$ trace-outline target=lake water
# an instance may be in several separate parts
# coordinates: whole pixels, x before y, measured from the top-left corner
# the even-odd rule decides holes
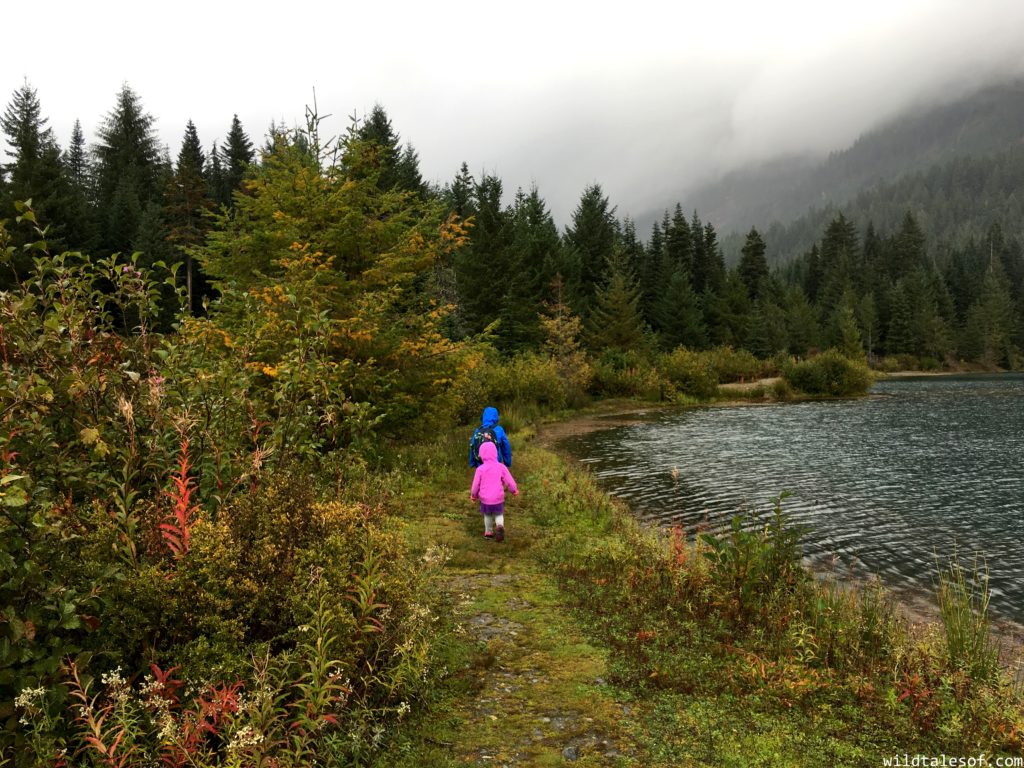
[[[628,502],[640,517],[670,525],[683,524],[690,535],[701,520],[719,530],[739,511],[768,515],[771,499],[785,489],[795,493],[782,507],[796,523],[810,526],[803,551],[813,565],[834,565],[839,572],[862,577],[877,573],[889,587],[922,593],[932,589],[938,568],[955,549],[966,566],[980,553],[989,568],[993,614],[1021,622],[1024,616],[1024,374],[897,378],[877,383],[869,396],[863,399],[755,406],[713,407],[661,414],[647,423],[595,432],[567,439],[563,445],[588,466],[606,489]]]

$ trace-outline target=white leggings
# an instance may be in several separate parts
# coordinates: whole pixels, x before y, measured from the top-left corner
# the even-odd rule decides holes
[[[503,527],[504,519],[504,515],[500,514],[496,515],[484,514],[485,533],[493,533],[496,526]]]

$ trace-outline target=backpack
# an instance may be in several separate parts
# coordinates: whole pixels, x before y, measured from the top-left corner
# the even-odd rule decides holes
[[[481,426],[476,428],[473,434],[470,442],[471,446],[472,455],[476,463],[483,463],[479,451],[480,447],[485,443],[493,443],[498,449],[498,439],[495,431],[493,427],[485,427]]]

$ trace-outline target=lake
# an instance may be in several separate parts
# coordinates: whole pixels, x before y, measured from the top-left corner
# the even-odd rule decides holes
[[[625,501],[645,520],[686,527],[689,535],[702,520],[714,530],[724,528],[738,511],[764,517],[771,511],[770,499],[784,489],[795,493],[782,506],[795,523],[810,526],[803,549],[811,565],[834,567],[841,574],[863,577],[876,574],[890,587],[920,594],[932,590],[938,569],[955,550],[968,567],[979,554],[988,565],[994,615],[1024,623],[1024,374],[986,374],[889,379],[876,384],[867,398],[754,406],[711,407],[662,413],[645,423],[593,432],[564,440],[561,445],[588,466],[605,489]]]

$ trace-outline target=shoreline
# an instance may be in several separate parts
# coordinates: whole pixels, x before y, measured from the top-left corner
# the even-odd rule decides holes
[[[652,415],[675,409],[684,409],[701,406],[679,405],[625,407],[626,403],[621,401],[608,413],[588,413],[539,424],[535,439],[540,447],[553,451],[578,467],[585,467],[578,457],[557,444],[569,438],[614,428],[642,424]],[[892,599],[894,608],[905,621],[913,632],[922,632],[942,623],[941,616],[934,595],[924,590],[882,583],[886,595]],[[1024,676],[1024,623],[1005,617],[989,614],[989,632],[999,649],[1001,665],[1020,679]],[[823,564],[808,563],[805,557],[803,565],[819,582],[831,579],[842,588],[859,589],[877,575],[866,578],[847,573],[839,573]],[[661,527],[659,523],[644,520],[630,507],[632,515],[640,524]],[[761,405],[774,404],[738,400],[735,405]],[[613,497],[628,507],[628,502],[617,497]],[[920,374],[909,372],[906,377]],[[941,373],[933,375],[958,375]]]

